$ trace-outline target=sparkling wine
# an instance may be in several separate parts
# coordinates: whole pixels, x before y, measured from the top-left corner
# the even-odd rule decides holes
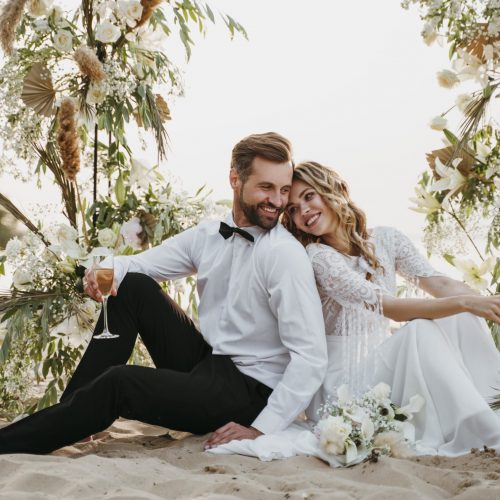
[[[109,269],[96,269],[95,274],[98,285],[99,291],[105,296],[109,295],[113,284],[114,273],[114,269]]]

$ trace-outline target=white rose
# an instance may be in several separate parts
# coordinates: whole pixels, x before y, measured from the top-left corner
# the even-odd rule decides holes
[[[54,0],[30,0],[28,7],[28,11],[31,16],[36,17],[44,16],[48,15],[52,4]]]
[[[435,117],[429,122],[429,126],[434,130],[441,131],[447,128],[447,119],[440,115]]]
[[[5,249],[5,253],[7,257],[11,259],[16,258],[21,250],[22,246],[22,244],[20,240],[16,237],[14,237],[7,242]]]
[[[437,39],[438,35],[438,34],[434,26],[430,23],[426,23],[421,33],[422,36],[425,43],[429,46]]]
[[[105,247],[112,248],[115,246],[117,240],[117,236],[113,230],[109,228],[104,228],[99,231],[98,236],[98,240],[101,246]]]
[[[325,419],[321,420],[318,424],[320,432],[320,447],[325,452],[332,455],[340,455],[344,453],[346,448],[346,441],[352,429],[352,425],[339,416],[330,416]]]
[[[452,88],[457,85],[460,81],[457,75],[454,71],[448,70],[445,69],[437,73],[437,78],[439,85],[445,88]]]
[[[72,34],[68,31],[60,28],[54,37],[54,46],[58,51],[63,52],[68,52],[72,50],[73,40]]]
[[[106,20],[96,26],[95,35],[96,40],[100,41],[103,43],[113,43],[117,41],[121,33],[120,29],[109,21]]]
[[[391,388],[388,384],[381,382],[372,388],[368,393],[378,401],[386,400],[389,399],[391,392]]]
[[[137,235],[143,231],[140,221],[137,217],[133,217],[133,218],[123,224],[120,230],[120,233],[123,238],[126,245],[130,246],[135,249],[140,250],[142,244],[141,240]]]
[[[141,18],[142,14],[143,8],[140,1],[136,0],[118,0],[118,12],[121,18],[123,18],[128,26],[133,27],[137,24],[137,21]]]
[[[78,238],[78,234],[76,230],[71,226],[64,224],[60,224],[57,229],[56,233],[56,237],[58,241],[61,245],[66,242],[69,241],[75,242]]]
[[[14,272],[13,277],[13,282],[14,286],[18,289],[22,289],[24,288],[32,282],[32,276],[28,271],[24,269],[19,268]]]
[[[102,103],[106,99],[106,95],[105,87],[101,84],[91,83],[89,86],[86,98],[86,103],[92,105],[96,105]]]

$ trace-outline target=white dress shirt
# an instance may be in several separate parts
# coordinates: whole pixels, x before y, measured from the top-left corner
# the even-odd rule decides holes
[[[322,310],[312,268],[304,247],[280,224],[268,231],[256,226],[242,228],[254,236],[254,243],[235,233],[226,240],[219,233],[220,221],[206,221],[167,240],[158,246],[136,255],[115,257],[115,275],[118,286],[127,272],[141,272],[158,281],[176,279],[197,274],[197,287],[200,299],[199,316],[201,333],[215,354],[229,355],[240,371],[273,389],[267,405],[251,425],[264,433],[273,433],[284,429],[305,409],[323,381],[327,364],[326,343]],[[231,226],[235,225],[230,215],[225,222]]]

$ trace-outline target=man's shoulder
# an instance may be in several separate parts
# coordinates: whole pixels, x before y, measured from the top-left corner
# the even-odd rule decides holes
[[[261,239],[258,249],[259,259],[262,262],[272,262],[279,261],[284,264],[292,262],[309,261],[304,246],[286,229],[280,224],[279,224],[269,231]]]
[[[272,247],[283,246],[289,248],[304,249],[303,245],[279,222],[274,228],[268,231],[266,240],[268,245]]]

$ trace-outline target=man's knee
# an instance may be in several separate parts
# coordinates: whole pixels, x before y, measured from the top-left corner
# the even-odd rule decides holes
[[[141,273],[130,272],[125,275],[122,281],[119,288],[120,292],[127,291],[132,291],[136,292],[143,293],[148,290],[156,290],[159,288],[159,284],[152,278],[146,275]]]

